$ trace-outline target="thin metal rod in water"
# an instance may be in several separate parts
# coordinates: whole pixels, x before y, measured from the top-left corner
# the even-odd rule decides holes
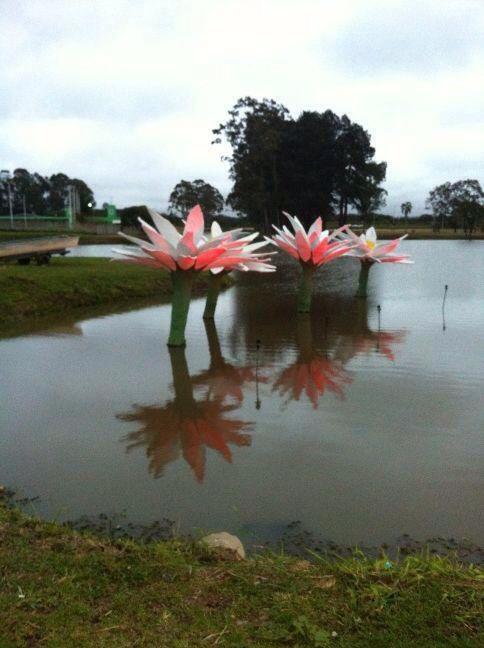
[[[261,341],[258,338],[256,341],[256,401],[255,406],[258,411],[261,407],[261,401],[259,395],[259,379],[258,375],[259,361],[259,354]]]
[[[445,305],[448,289],[448,285],[446,284],[444,288],[444,295],[442,305],[442,315],[443,327],[443,331],[447,330],[446,329],[445,318]]]

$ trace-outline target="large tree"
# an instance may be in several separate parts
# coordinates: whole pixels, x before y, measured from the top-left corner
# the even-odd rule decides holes
[[[297,120],[286,121],[284,135],[282,139],[279,158],[279,165],[282,202],[281,207],[292,213],[296,213],[307,224],[319,215],[328,216],[333,210],[336,158],[336,142],[339,118],[332,111],[328,110],[323,113],[304,111]]]
[[[16,168],[8,182],[12,202],[13,212],[17,214],[23,212],[40,215],[47,214],[56,214],[62,211],[66,205],[68,186],[73,185],[78,191],[81,212],[86,212],[95,206],[94,194],[84,181],[76,178],[71,179],[64,173],[53,174],[49,179],[37,173],[31,173],[25,168]],[[8,188],[5,180],[0,187],[0,212],[5,213],[8,209]]]
[[[169,206],[170,214],[185,217],[190,209],[196,204],[200,204],[208,223],[222,212],[224,204],[224,200],[222,195],[215,187],[201,179],[197,179],[192,181],[181,180],[174,188],[170,195],[169,202]]]
[[[478,222],[482,218],[484,207],[484,193],[478,180],[474,179],[467,179],[458,181],[454,183],[447,182],[440,185],[431,190],[426,202],[426,206],[431,208],[439,226],[443,226],[452,220],[456,223],[460,222],[466,232],[471,236]]]
[[[386,175],[386,163],[367,162],[355,173],[353,194],[351,202],[361,216],[364,224],[368,226],[374,219],[378,210],[385,206],[387,191],[380,186]],[[346,223],[348,217],[347,212],[342,215],[341,212],[339,220],[341,224]]]
[[[328,109],[324,112],[304,111],[295,121],[289,114],[288,109],[272,100],[257,101],[249,96],[237,102],[229,114],[229,119],[213,131],[216,136],[215,143],[220,143],[224,137],[232,148],[232,155],[225,158],[230,164],[230,175],[235,184],[227,200],[235,209],[245,213],[260,226],[268,230],[269,223],[279,223],[282,209],[297,213],[306,224],[318,214],[328,218],[336,208],[341,223],[347,221],[349,204],[366,212],[381,203],[385,193],[380,186],[386,175],[386,163],[375,163],[369,135],[360,125],[353,123],[346,115],[340,117]]]
[[[229,113],[229,120],[212,131],[216,137],[213,143],[221,143],[223,136],[232,147],[232,156],[222,158],[230,162],[230,176],[234,183],[232,190],[226,201],[237,211],[245,213],[254,221],[261,224],[268,230],[270,223],[279,222],[281,209],[283,205],[281,194],[283,188],[280,175],[281,151],[281,144],[288,118],[288,110],[282,105],[272,100],[265,99],[260,102],[251,97],[240,98]]]
[[[348,210],[349,206],[357,207],[364,219],[367,219],[371,211],[384,204],[384,197],[386,193],[379,185],[385,180],[387,167],[386,162],[374,162],[375,149],[371,146],[371,135],[360,125],[353,122],[344,114],[337,122],[337,134],[335,143],[336,157],[334,172],[334,200],[337,205],[339,225],[343,225],[348,222]]]

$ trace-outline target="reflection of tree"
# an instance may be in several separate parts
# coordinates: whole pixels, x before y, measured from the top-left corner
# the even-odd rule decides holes
[[[286,285],[297,280],[291,276],[291,267],[283,266],[282,271],[286,279],[286,283],[277,284],[278,274],[265,280],[262,284],[259,277],[243,277],[242,280],[256,287],[259,299],[254,299],[254,288],[248,290],[243,286],[234,288],[239,291],[234,304],[235,311],[234,325],[229,333],[232,354],[238,357],[252,357],[258,340],[261,340],[261,364],[286,362],[288,353],[294,343],[294,338],[298,336],[293,309],[294,305]],[[376,314],[376,305],[370,301],[353,299],[353,280],[347,284],[348,294],[340,294],[316,292],[313,297],[314,312],[311,318],[312,337],[314,349],[321,353],[322,357],[340,361],[343,365],[359,355],[374,353],[382,354],[390,360],[394,360],[396,347],[404,341],[405,331],[380,331],[378,325],[370,326],[370,313]],[[346,285],[345,267],[336,267],[324,277],[329,291],[335,289],[341,284]]]
[[[310,316],[299,316],[297,324],[297,338],[299,353],[296,361],[282,371],[274,383],[273,390],[277,390],[282,395],[286,395],[288,400],[299,400],[303,391],[312,403],[314,408],[317,408],[319,398],[328,390],[342,398],[344,394],[344,387],[351,382],[351,378],[339,362],[324,356],[314,349],[312,336]]]
[[[231,462],[232,454],[229,445],[246,446],[251,445],[251,435],[242,433],[250,428],[251,424],[240,420],[225,418],[227,414],[237,409],[239,405],[225,405],[222,393],[215,397],[209,392],[203,400],[195,400],[192,381],[189,374],[184,348],[169,348],[175,398],[162,406],[145,406],[135,405],[132,412],[117,416],[124,421],[137,422],[140,426],[138,430],[132,432],[125,438],[129,442],[127,450],[145,446],[149,462],[149,470],[156,478],[161,475],[165,465],[177,459],[182,455],[192,469],[198,481],[203,481],[205,472],[206,448],[210,448],[221,454],[227,462]]]
[[[267,382],[267,377],[261,376],[257,372],[256,367],[250,366],[236,366],[226,361],[222,354],[219,340],[215,324],[213,320],[204,320],[210,356],[210,364],[209,368],[198,375],[192,378],[192,383],[196,386],[205,386],[208,388],[207,397],[223,399],[227,397],[231,397],[240,404],[243,400],[243,385],[248,382]]]
[[[396,346],[404,341],[405,331],[382,331],[379,326],[377,330],[371,329],[368,324],[368,304],[363,300],[355,300],[352,306],[351,321],[351,327],[347,330],[345,335],[341,335],[335,342],[333,349],[334,357],[340,360],[345,364],[355,357],[372,353],[376,353],[384,355],[389,361],[395,361],[395,356],[394,352]]]

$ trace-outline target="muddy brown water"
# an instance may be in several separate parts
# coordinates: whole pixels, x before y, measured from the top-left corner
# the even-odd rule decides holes
[[[483,544],[484,428],[483,406],[484,242],[412,241],[403,245],[415,258],[415,266],[380,266],[371,270],[369,299],[354,300],[358,266],[354,259],[340,260],[318,273],[312,317],[295,316],[296,265],[284,262],[275,276],[244,275],[221,296],[215,324],[202,323],[203,299],[193,299],[187,331],[188,348],[169,352],[166,343],[170,310],[168,305],[145,306],[130,311],[63,322],[21,336],[0,339],[0,481],[25,496],[40,496],[33,509],[42,516],[61,520],[105,513],[141,524],[167,517],[183,532],[226,530],[259,542],[275,539],[296,519],[309,533],[345,544],[390,542],[404,532],[421,539],[437,536],[464,538]],[[444,311],[442,307],[445,283],[449,286]],[[109,245],[95,252],[109,254]]]

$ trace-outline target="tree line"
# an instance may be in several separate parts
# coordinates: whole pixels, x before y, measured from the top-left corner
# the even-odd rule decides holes
[[[176,218],[185,216],[191,206],[200,202],[209,223],[215,217],[221,219],[225,205],[246,222],[263,231],[269,231],[272,224],[281,225],[283,210],[297,214],[306,225],[317,216],[344,224],[356,213],[365,225],[387,219],[379,211],[385,204],[386,191],[382,186],[386,176],[387,162],[375,160],[375,152],[368,130],[345,115],[339,116],[329,109],[322,112],[305,110],[295,119],[285,106],[271,99],[257,100],[249,96],[239,99],[228,113],[227,120],[212,130],[214,137],[213,144],[229,143],[230,154],[221,158],[228,163],[232,187],[226,199],[217,188],[200,178],[191,181],[183,179],[174,186],[169,198],[168,217]],[[3,216],[9,212],[9,191],[14,213],[51,214],[56,215],[65,208],[68,185],[74,185],[79,192],[81,213],[89,212],[95,205],[93,192],[84,181],[59,172],[49,177],[16,168],[10,180],[0,182],[0,212]],[[419,221],[432,223],[434,229],[445,227],[463,228],[469,235],[484,222],[484,194],[478,181],[474,179],[443,183],[431,190],[426,203],[434,215],[420,217]],[[150,218],[144,206],[132,206],[119,210],[122,226],[138,226],[137,217]],[[408,221],[413,205],[407,201],[401,204],[402,215]]]
[[[336,216],[341,224],[347,222],[350,207],[357,209],[364,219],[384,205],[386,192],[381,186],[386,176],[386,162],[376,162],[369,132],[345,115],[340,117],[330,110],[322,112],[304,111],[294,120],[287,108],[271,99],[257,100],[249,96],[238,100],[230,111],[227,121],[213,130],[215,145],[227,140],[232,150],[231,155],[223,157],[229,164],[229,174],[234,183],[226,201],[235,211],[244,213],[255,223],[267,230],[270,224],[280,222],[282,210],[297,213],[303,222],[308,223],[320,214],[326,218]]]
[[[229,174],[233,184],[225,204],[239,215],[243,215],[258,228],[267,231],[271,224],[280,224],[282,210],[296,213],[306,225],[320,214],[326,220],[338,220],[340,225],[349,222],[350,210],[356,212],[363,224],[393,222],[392,217],[378,213],[385,204],[386,190],[381,186],[386,176],[387,162],[375,160],[375,150],[371,145],[371,137],[367,130],[344,115],[340,117],[330,110],[322,112],[304,111],[294,120],[286,107],[271,99],[257,100],[250,96],[238,100],[228,114],[228,119],[213,130],[215,145],[227,141],[232,153],[221,158],[229,164]],[[443,227],[461,228],[470,235],[484,222],[484,195],[478,180],[468,179],[440,185],[430,191],[425,205],[433,212],[412,219],[432,226],[435,231]],[[170,197],[169,214],[185,215],[191,205],[199,202],[210,217],[218,215],[224,207],[223,197],[216,188],[199,179],[193,182],[183,180],[176,185]],[[401,212],[407,223],[413,207],[409,200],[401,204]]]
[[[27,169],[19,168],[14,170],[11,177],[2,176],[0,183],[0,215],[6,215],[10,214],[10,204],[14,214],[24,213],[39,215],[61,215],[66,205],[69,184],[75,186],[79,196],[81,212],[89,212],[95,205],[94,193],[82,179],[72,178],[63,173],[56,173],[48,177],[35,172],[31,174]]]

